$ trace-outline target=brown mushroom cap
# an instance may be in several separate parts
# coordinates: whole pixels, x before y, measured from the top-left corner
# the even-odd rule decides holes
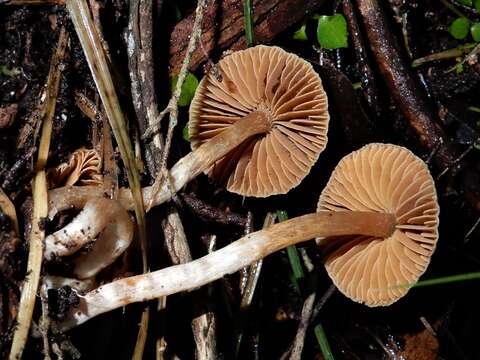
[[[279,48],[259,45],[227,56],[217,64],[221,78],[217,79],[212,71],[202,79],[190,107],[189,133],[192,148],[195,149],[234,123],[253,111],[264,111],[267,115],[270,129],[267,133],[253,137],[218,161],[209,169],[208,175],[225,184],[228,190],[245,196],[264,197],[275,194],[283,194],[299,184],[303,178],[307,175],[326,145],[329,116],[327,109],[327,98],[320,78],[311,65],[302,59]]]
[[[379,238],[363,236],[343,236],[318,239],[324,251],[325,266],[329,275],[339,290],[353,300],[371,306],[382,306],[389,305],[401,298],[426,270],[438,238],[439,209],[434,182],[425,163],[408,150],[400,146],[375,143],[366,146],[344,157],[337,166],[319,199],[318,210],[341,211],[368,211],[389,213],[395,215],[397,224],[392,235],[387,238]]]

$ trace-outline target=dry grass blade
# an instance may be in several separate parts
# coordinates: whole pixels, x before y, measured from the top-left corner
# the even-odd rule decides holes
[[[27,339],[34,307],[41,269],[43,253],[43,242],[45,233],[41,224],[43,219],[48,216],[48,196],[45,167],[48,158],[51,136],[53,117],[55,110],[61,72],[62,68],[61,63],[64,57],[66,48],[68,41],[68,35],[62,27],[56,51],[53,56],[50,66],[50,70],[47,81],[47,99],[45,103],[45,118],[43,123],[37,162],[35,167],[36,171],[32,186],[33,200],[33,204],[32,227],[29,246],[29,253],[27,267],[27,275],[24,281],[20,302],[17,320],[17,327],[13,337],[11,351],[9,357],[11,360],[21,358],[24,347]]]
[[[143,198],[139,175],[135,161],[135,157],[129,137],[126,123],[114,87],[110,72],[99,36],[96,30],[87,4],[85,0],[67,0],[66,5],[74,25],[102,101],[108,119],[116,140],[120,149],[121,156],[125,166],[129,183],[132,193],[141,247],[143,269],[143,273],[148,271],[146,243],[146,226],[145,222]],[[142,315],[142,319],[138,336],[137,341],[144,341],[148,324],[149,311],[145,309]],[[144,352],[135,350],[135,354]]]
[[[66,5],[74,25],[102,101],[111,127],[119,147],[122,159],[125,165],[129,184],[132,191],[135,206],[135,210],[142,250],[142,255],[145,272],[147,270],[146,247],[146,237],[143,201],[138,171],[135,164],[135,157],[132,150],[132,146],[129,137],[124,116],[115,91],[112,79],[99,37],[93,24],[92,18],[87,3],[83,0],[67,0]]]
[[[13,226],[17,235],[19,235],[19,230],[18,221],[15,208],[13,204],[9,198],[0,187],[0,209],[3,213],[9,217],[13,224]]]

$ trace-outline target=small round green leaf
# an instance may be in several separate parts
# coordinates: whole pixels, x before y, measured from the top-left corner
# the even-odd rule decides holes
[[[178,103],[179,106],[188,106],[190,103],[194,95],[199,82],[196,77],[192,73],[188,73],[183,84],[182,83],[182,88]],[[174,75],[171,79],[171,92],[174,93],[177,83],[178,79],[178,75]]]
[[[480,42],[480,23],[478,22],[472,25],[470,29],[472,37],[475,42]]]
[[[461,17],[454,20],[449,29],[450,34],[455,38],[459,40],[465,39],[468,35],[469,30],[470,26],[470,22],[467,18]]]
[[[188,142],[190,142],[189,135],[189,123],[187,122],[183,129],[182,133],[183,137],[184,140]]]
[[[293,35],[293,39],[296,40],[303,41],[307,41],[308,39],[306,33],[306,24],[303,24],[300,29],[297,30]]]
[[[348,37],[347,24],[345,19],[342,14],[336,14],[332,16],[320,16],[317,27],[317,39],[321,47],[325,49],[333,49],[344,48],[348,47]]]

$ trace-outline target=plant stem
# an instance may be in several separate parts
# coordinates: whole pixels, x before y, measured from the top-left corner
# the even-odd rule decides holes
[[[252,0],[244,0],[244,19],[245,33],[248,47],[252,47],[255,43],[254,30],[253,19],[253,15]]]
[[[136,302],[140,302],[196,288],[216,280],[227,274],[231,274],[248,265],[274,252],[296,243],[306,241],[318,236],[332,236],[357,234],[384,237],[390,236],[394,229],[395,219],[393,214],[364,212],[335,212],[323,211],[298,217],[272,226],[267,229],[252,233],[229,245],[215,252],[189,263],[173,266],[146,274],[126,278],[104,285],[80,298],[80,306],[72,310],[70,314],[60,326],[64,331],[105,312]]]

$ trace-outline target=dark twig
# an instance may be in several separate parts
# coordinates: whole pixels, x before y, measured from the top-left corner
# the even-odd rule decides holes
[[[371,49],[381,73],[395,101],[398,105],[410,127],[416,134],[420,145],[427,151],[432,151],[442,139],[441,145],[434,158],[436,165],[441,169],[450,166],[458,156],[458,151],[448,138],[436,120],[425,96],[422,92],[417,82],[402,59],[402,55],[396,42],[388,27],[387,21],[378,0],[357,0],[358,5],[369,41]]]
[[[202,40],[207,54],[214,54],[227,49],[236,50],[247,47],[244,23],[243,8],[238,0],[223,0],[221,1],[212,1],[206,10],[202,27]],[[257,43],[269,43],[279,34],[305,18],[306,14],[313,12],[322,6],[325,0],[252,0],[255,13],[255,39]],[[170,38],[170,51],[169,70],[171,75],[179,74],[190,38],[194,21],[194,15],[192,14],[176,24]],[[190,63],[189,70],[194,72],[208,57],[200,47],[193,54]]]
[[[376,82],[373,71],[369,64],[369,60],[367,51],[360,29],[353,6],[352,5],[351,0],[343,0],[343,12],[347,21],[356,57],[357,62],[360,72],[361,77],[362,91],[366,100],[374,114],[379,118],[381,115],[381,110]]]
[[[331,285],[327,290],[324,295],[323,295],[315,306],[313,310],[311,320],[313,321],[319,314],[321,310],[330,297],[333,295],[336,289],[335,285]]]
[[[244,216],[231,212],[226,212],[218,208],[212,206],[206,203],[202,200],[197,198],[195,194],[191,193],[182,193],[181,197],[183,201],[192,212],[202,220],[206,222],[212,222],[217,223],[223,225],[233,225],[241,227],[245,227],[247,220]]]

